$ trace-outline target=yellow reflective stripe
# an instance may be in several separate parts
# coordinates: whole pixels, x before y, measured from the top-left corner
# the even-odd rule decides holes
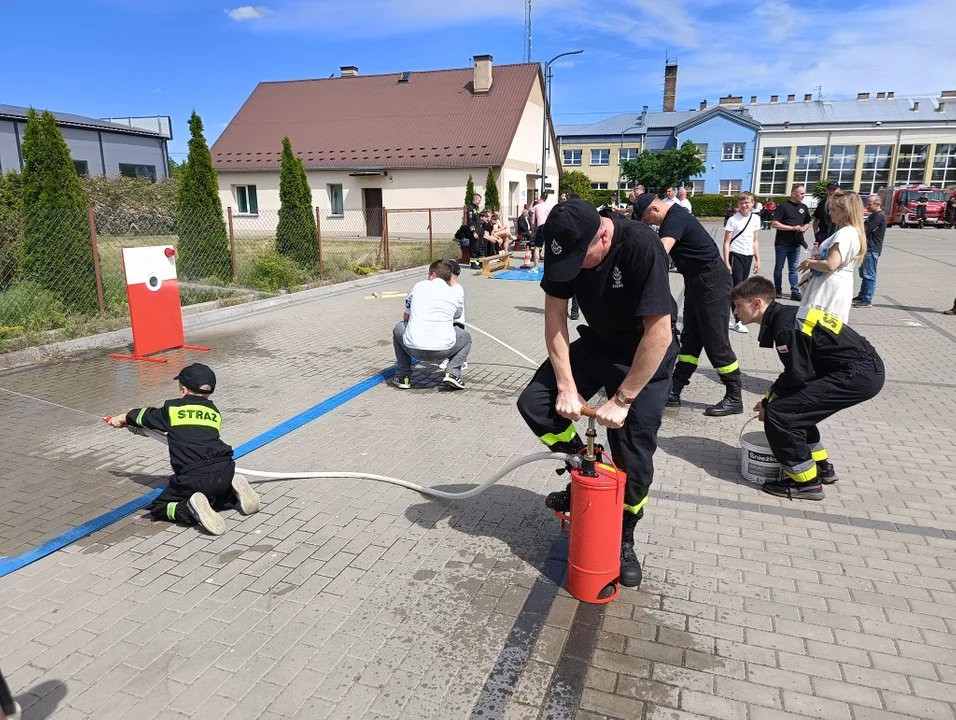
[[[684,362],[689,363],[695,365],[695,366],[699,364],[699,358],[691,355],[679,355],[678,358],[679,362]]]
[[[824,461],[828,459],[828,452],[824,449],[812,451],[812,457],[815,462],[820,462]]]
[[[169,406],[169,420],[171,426],[196,426],[209,427],[220,431],[222,422],[221,417],[219,413],[205,406],[199,405],[185,405],[181,406]]]
[[[798,312],[797,319],[802,321],[801,329],[804,334],[811,335],[814,328],[819,324],[836,335],[840,333],[844,323],[838,317],[814,308],[805,308]]]
[[[615,467],[602,463],[596,463],[596,467],[613,473],[617,471]]]
[[[785,475],[795,481],[801,483],[813,481],[817,479],[817,468],[814,462],[807,470],[800,472],[793,472],[785,468],[784,469]]]
[[[178,503],[174,502],[172,503],[168,503],[166,507],[166,511],[167,517],[170,521],[175,521],[175,514]]]
[[[568,442],[577,436],[576,428],[572,422],[566,430],[559,434],[546,434],[539,437],[540,440],[545,444],[549,446],[559,442]]]
[[[143,407],[137,415],[135,422],[136,425],[142,426],[142,422],[145,415],[148,409],[148,408]]]
[[[721,367],[716,368],[718,374],[727,374],[739,370],[739,363],[735,359],[731,364]]]
[[[769,403],[772,401],[772,397],[770,392],[768,391],[764,396],[768,403]]]
[[[631,512],[632,514],[636,514],[646,505],[648,501],[648,497],[647,496],[635,505],[624,504],[624,510]]]

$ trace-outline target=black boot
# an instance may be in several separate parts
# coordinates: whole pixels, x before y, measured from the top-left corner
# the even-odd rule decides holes
[[[566,513],[570,513],[571,503],[571,483],[568,483],[565,490],[550,493],[547,497],[545,503],[547,508],[551,509],[557,512]]]
[[[684,386],[680,386],[676,383],[672,383],[672,387],[666,403],[666,407],[681,407],[681,393]]]
[[[721,380],[725,386],[725,395],[723,399],[715,405],[706,408],[704,414],[708,416],[715,416],[719,417],[743,413],[743,407],[741,393],[741,382],[738,371],[731,375],[721,376]]]
[[[575,435],[571,440],[565,441],[560,441],[548,446],[550,451],[554,453],[573,454],[577,454],[586,447],[579,435]]]
[[[643,515],[643,509],[636,515],[625,509],[623,516],[621,551],[620,585],[626,587],[639,587],[642,580],[642,568],[634,550],[634,532],[637,522]]]
[[[819,481],[823,484],[830,485],[835,483],[839,479],[836,473],[834,466],[828,460],[825,460],[817,462],[817,476]]]

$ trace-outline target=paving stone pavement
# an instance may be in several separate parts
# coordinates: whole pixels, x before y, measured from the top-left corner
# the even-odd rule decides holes
[[[227,513],[228,532],[218,539],[134,515],[0,580],[0,665],[30,718],[521,718],[771,719],[776,718],[953,718],[956,705],[956,523],[953,516],[955,321],[937,313],[952,300],[956,232],[890,230],[873,309],[852,311],[851,322],[878,347],[888,367],[888,382],[881,396],[825,423],[824,438],[842,478],[820,503],[794,503],[762,494],[739,478],[738,434],[749,415],[711,420],[699,412],[722,391],[707,362],[684,395],[689,402],[664,418],[651,503],[639,530],[646,582],[605,606],[582,606],[555,585],[562,535],[541,496],[561,484],[548,464],[530,465],[471,501],[437,502],[400,488],[358,480],[269,482],[259,485],[264,510],[248,518]],[[117,362],[95,352],[0,375],[0,387],[91,413],[87,415],[1,392],[0,555],[13,555],[162,484],[167,460],[160,444],[109,429],[95,418],[173,394],[172,372],[197,353],[174,354],[167,366]],[[411,392],[380,385],[243,459],[240,465],[272,470],[337,468],[393,475],[434,486],[463,487],[538,448],[513,405],[532,372],[525,360],[477,335],[463,393],[443,392],[431,367],[416,368]],[[226,440],[238,444],[393,364],[389,330],[401,312],[401,300],[366,300],[367,287],[202,329],[188,339],[214,348],[204,359],[217,369]],[[466,274],[467,319],[535,359],[544,358],[540,291],[534,283],[487,280]],[[779,370],[772,352],[758,349],[755,335],[733,335],[751,406]],[[411,281],[383,282],[381,290],[407,290]]]

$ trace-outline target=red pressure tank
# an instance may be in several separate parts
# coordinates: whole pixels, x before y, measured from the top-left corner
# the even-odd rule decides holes
[[[578,600],[590,603],[606,603],[617,597],[620,572],[620,554],[622,531],[625,473],[612,465],[585,460],[583,468],[571,470],[570,535],[568,557],[568,591]]]

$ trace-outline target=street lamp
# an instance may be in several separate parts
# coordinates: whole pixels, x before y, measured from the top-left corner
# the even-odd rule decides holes
[[[626,128],[621,132],[621,143],[619,153],[618,170],[618,174],[616,192],[619,204],[621,201],[620,195],[621,189],[621,167],[622,163],[621,156],[624,146],[624,137],[626,132],[632,129],[636,129],[642,127],[642,125],[633,125]]]
[[[571,55],[582,54],[584,50],[576,50],[562,53],[554,57],[545,64],[544,80],[545,82],[544,94],[545,104],[543,118],[543,131],[542,152],[541,175],[541,189],[540,194],[544,194],[546,187],[546,167],[548,144],[548,120],[550,113],[550,69],[552,64],[560,58]]]

